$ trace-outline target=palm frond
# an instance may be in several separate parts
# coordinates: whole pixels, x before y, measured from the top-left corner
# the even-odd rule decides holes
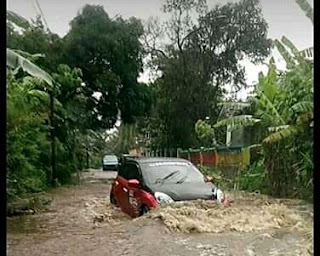
[[[258,74],[258,78],[259,84],[263,81],[265,76],[264,75],[262,71],[261,70]]]
[[[253,115],[237,115],[239,116],[235,116],[224,119],[217,122],[214,126],[214,128],[216,128],[224,126],[230,126],[230,129],[231,131],[237,129],[238,127],[245,126],[249,126],[253,125],[258,122],[260,122],[260,119],[256,119],[251,116]]]
[[[289,48],[297,61],[301,64],[306,62],[305,54],[304,51],[299,51],[296,47],[287,37],[283,36],[281,40],[282,43]]]
[[[20,50],[15,49],[14,52],[20,54],[21,56],[26,58],[31,61],[34,61],[40,58],[44,58],[46,56],[43,54],[31,54],[27,52]]]
[[[28,20],[27,20],[23,17],[19,15],[14,12],[7,10],[7,17],[8,21],[9,21],[24,29],[26,29],[30,27],[31,26]]]
[[[271,57],[268,64],[269,70],[272,69],[276,70],[276,67],[274,57]]]
[[[46,100],[50,97],[48,97],[48,93],[45,92],[40,90],[34,89],[30,90],[27,93],[27,95],[36,97],[42,100]]]
[[[284,125],[285,123],[285,122],[276,108],[276,107],[270,100],[266,95],[265,93],[258,89],[257,94],[259,98],[258,103],[259,103],[261,108],[260,111],[261,115],[268,115],[274,119],[279,125]]]
[[[289,128],[290,125],[282,125],[278,126],[268,127],[268,131],[271,132],[275,132],[285,129]]]
[[[295,104],[291,107],[295,112],[297,112],[301,113],[302,112],[306,112],[310,111],[314,109],[314,105],[312,101],[302,101],[300,102],[299,102]]]
[[[291,50],[293,54],[297,56],[298,54],[299,56],[299,51],[296,47],[286,36],[282,36],[281,41],[281,42]]]
[[[278,50],[281,55],[285,61],[287,65],[287,68],[290,69],[295,66],[295,61],[291,54],[289,53],[285,47],[279,40],[275,39],[274,41],[274,45]]]
[[[313,59],[314,51],[314,47],[310,47],[301,51],[300,52],[300,53],[303,57],[307,59],[310,58],[308,59]]]
[[[308,18],[309,18],[313,25],[314,21],[313,22],[314,16],[313,9],[310,5],[307,0],[296,0],[296,2],[305,13]]]
[[[247,147],[250,149],[259,148],[263,147],[262,146],[262,144],[253,144]]]
[[[274,133],[273,133],[267,137],[263,140],[263,143],[272,143],[280,141],[284,139],[292,136],[298,133],[299,131],[298,127],[294,126],[288,126],[287,128],[283,129],[280,130]]]

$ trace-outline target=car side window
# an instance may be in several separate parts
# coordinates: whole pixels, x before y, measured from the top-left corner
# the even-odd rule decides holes
[[[132,179],[136,179],[140,181],[141,180],[139,172],[137,165],[133,164],[129,163],[131,164],[126,165],[125,167],[125,171],[126,179],[128,180]]]
[[[122,177],[122,178],[126,178],[125,175],[126,177],[125,172],[125,168],[124,167],[126,166],[120,165],[118,171],[118,175]]]

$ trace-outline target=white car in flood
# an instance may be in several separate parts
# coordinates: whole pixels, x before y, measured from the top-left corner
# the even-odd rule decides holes
[[[118,159],[116,155],[105,155],[103,158],[103,169],[104,171],[111,170],[116,171],[118,167]]]

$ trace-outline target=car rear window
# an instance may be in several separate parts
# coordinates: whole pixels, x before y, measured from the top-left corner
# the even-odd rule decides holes
[[[115,162],[113,161],[118,161],[118,158],[114,155],[108,155],[104,156],[103,160],[106,161],[110,161]]]

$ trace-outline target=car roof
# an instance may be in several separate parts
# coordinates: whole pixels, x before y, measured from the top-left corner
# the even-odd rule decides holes
[[[142,157],[140,158],[130,159],[130,161],[134,161],[142,164],[143,163],[163,162],[173,162],[171,161],[178,162],[188,162],[190,161],[181,158],[167,157]]]

